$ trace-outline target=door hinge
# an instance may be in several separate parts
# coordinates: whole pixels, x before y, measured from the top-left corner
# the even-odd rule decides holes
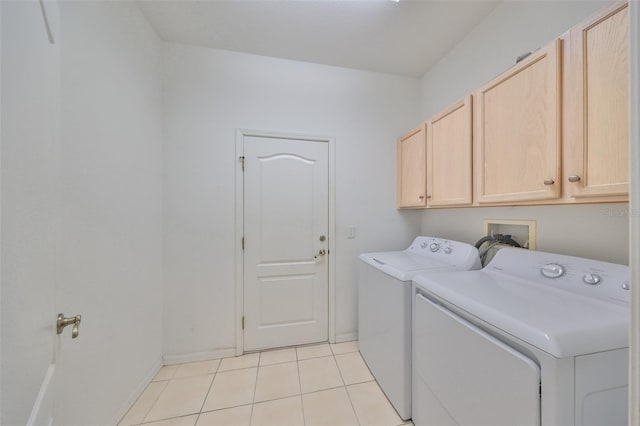
[[[240,155],[239,160],[241,163],[242,170],[244,173],[245,169],[245,157]]]
[[[242,325],[242,330],[244,330],[245,326],[245,318],[246,317],[242,316],[242,323],[241,327]]]
[[[246,238],[242,237],[242,250],[246,249],[245,248],[245,239]]]

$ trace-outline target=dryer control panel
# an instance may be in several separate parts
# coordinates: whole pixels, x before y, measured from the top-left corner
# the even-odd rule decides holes
[[[629,303],[630,299],[630,279],[628,266],[601,261],[551,253],[518,249],[506,248],[499,251],[491,262],[485,267],[489,270],[498,271],[544,285],[594,298]]]

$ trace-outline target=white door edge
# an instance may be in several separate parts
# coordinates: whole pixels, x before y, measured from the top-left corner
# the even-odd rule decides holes
[[[45,425],[49,426],[53,423],[53,419],[51,416],[53,412],[53,406],[55,394],[55,364],[51,363],[48,368],[37,396],[31,412],[26,424],[27,426],[40,425]]]
[[[244,351],[244,337],[242,325],[242,320],[244,313],[244,276],[242,240],[244,232],[244,196],[244,177],[240,158],[244,156],[244,141],[246,137],[256,137],[286,139],[304,140],[328,143],[328,163],[329,167],[328,176],[329,185],[328,192],[329,228],[328,233],[329,245],[329,253],[336,254],[335,247],[335,141],[333,137],[303,134],[245,129],[237,129],[235,140],[235,351],[236,355],[241,355]],[[328,338],[330,343],[335,343],[335,259],[328,263]]]
[[[630,248],[629,259],[631,271],[631,312],[629,374],[630,393],[629,398],[629,424],[640,424],[640,260],[638,256],[640,252],[640,217],[638,213],[640,209],[640,199],[637,192],[640,187],[640,168],[639,164],[640,154],[640,124],[637,119],[640,109],[640,38],[640,1],[631,1],[629,5],[630,15],[630,102],[630,189],[629,194]]]

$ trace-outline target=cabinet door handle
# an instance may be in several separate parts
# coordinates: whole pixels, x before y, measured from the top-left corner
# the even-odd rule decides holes
[[[423,200],[425,198],[424,195],[420,195],[419,198],[421,200]]]
[[[548,186],[552,185],[556,182],[552,179],[545,179],[543,183]]]
[[[431,199],[432,198],[431,195],[427,195],[427,199]]]
[[[568,181],[573,183],[578,182],[581,180],[581,177],[577,175],[572,175],[568,177]]]

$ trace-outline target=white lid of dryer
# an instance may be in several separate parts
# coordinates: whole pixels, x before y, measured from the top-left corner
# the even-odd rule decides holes
[[[419,288],[516,337],[558,358],[568,357],[628,347],[629,317],[630,313],[629,268],[623,265],[569,256],[510,248],[500,250],[489,264],[480,271],[441,274],[415,277],[414,281]]]
[[[477,249],[473,246],[466,243],[425,236],[418,236],[408,248],[402,251],[368,253],[364,253],[359,256],[361,260],[402,281],[410,281],[416,274],[439,271],[462,270],[480,269],[481,265]]]

